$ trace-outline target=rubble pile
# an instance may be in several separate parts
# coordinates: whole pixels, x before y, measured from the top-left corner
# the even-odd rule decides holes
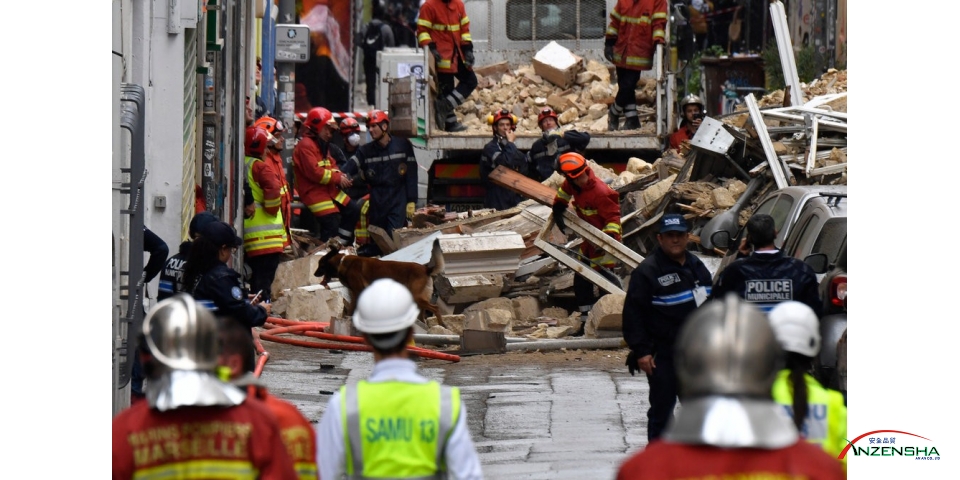
[[[536,73],[533,64],[524,64],[512,70],[506,62],[476,68],[478,87],[457,111],[462,123],[469,129],[459,135],[489,134],[490,126],[486,123],[487,115],[505,108],[519,118],[517,130],[518,135],[541,134],[536,120],[540,110],[547,105],[558,113],[560,126],[596,133],[607,131],[607,111],[619,89],[615,82],[611,83],[611,73],[607,66],[594,60],[579,63],[575,83],[570,88],[561,88],[546,80]],[[654,116],[656,84],[655,79],[643,77],[637,84],[637,106],[641,120]],[[637,133],[655,134],[655,123],[646,121]]]

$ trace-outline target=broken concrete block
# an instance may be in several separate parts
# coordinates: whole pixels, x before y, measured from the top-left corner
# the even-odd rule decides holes
[[[274,281],[271,287],[271,292],[272,298],[278,298],[283,290],[296,288],[309,285],[318,285],[320,282],[320,278],[313,275],[316,270],[322,255],[312,255],[293,260],[282,262],[278,265]]]
[[[539,303],[536,297],[528,296],[522,296],[512,299],[515,316],[518,321],[522,323],[529,323],[539,316]]]
[[[444,302],[451,304],[468,303],[476,302],[486,299],[498,297],[503,289],[503,274],[475,274],[471,275],[438,275],[435,284],[437,293]]]
[[[511,299],[500,297],[480,301],[468,307],[464,310],[464,314],[465,314],[471,311],[494,310],[496,309],[508,311],[511,316],[515,316],[513,308],[513,303]]]
[[[427,332],[428,334],[441,335],[452,335],[457,334],[452,331],[448,329],[438,325],[430,327]]]
[[[343,317],[345,304],[343,297],[336,291],[324,289],[309,290],[305,289],[296,289],[288,292],[284,297],[288,297],[289,304],[286,310],[287,318],[296,320],[325,322],[333,318]]]
[[[571,314],[564,309],[559,307],[549,307],[542,310],[541,315],[543,317],[547,317],[560,320],[559,319],[568,317]]]
[[[574,272],[570,272],[559,277],[552,279],[549,286],[549,291],[554,292],[566,290],[573,287]]]
[[[651,164],[637,157],[632,157],[628,159],[626,171],[639,175],[644,175],[652,173],[653,169]]]
[[[445,275],[454,275],[508,273],[515,272],[519,264],[520,256],[526,247],[522,236],[516,232],[484,232],[467,235],[449,234],[441,235],[438,239],[445,263],[444,271]]]
[[[461,335],[464,329],[465,315],[461,314],[455,314],[448,315],[444,314],[443,317],[444,327],[451,331],[454,334]],[[431,316],[426,319],[426,325],[429,327],[439,326],[436,316]]]
[[[465,320],[464,325],[465,329],[503,332],[507,333],[512,331],[514,320],[513,312],[509,310],[499,309],[488,309],[486,310],[476,310],[464,313]]]
[[[585,327],[585,334],[592,337],[597,337],[597,330],[607,330],[622,331],[622,312],[625,295],[617,294],[607,294],[602,297],[594,304],[587,317],[587,324]]]
[[[563,325],[565,326],[547,327],[545,332],[546,338],[551,339],[555,339],[565,337],[574,332],[575,328],[568,325]]]
[[[599,119],[607,114],[608,108],[605,104],[601,103],[594,103],[588,108],[587,112],[587,116],[589,120],[595,120]]]
[[[734,197],[728,189],[721,187],[711,190],[711,199],[714,206],[721,209],[727,209],[733,206],[736,201]]]
[[[646,188],[642,193],[645,205],[652,205],[659,204],[660,199],[667,193],[674,182],[676,178],[676,174],[669,177],[654,184]]]

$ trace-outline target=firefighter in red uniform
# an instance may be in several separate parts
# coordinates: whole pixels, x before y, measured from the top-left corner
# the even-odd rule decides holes
[[[679,149],[684,141],[690,141],[696,133],[704,117],[704,105],[701,99],[697,96],[692,94],[687,94],[680,102],[679,107],[682,119],[680,128],[669,137],[669,142],[670,148]]]
[[[234,385],[246,389],[248,395],[262,402],[271,412],[277,420],[280,430],[280,435],[300,480],[316,480],[318,476],[316,444],[316,434],[313,426],[294,405],[270,394],[255,374],[257,360],[254,343],[247,327],[228,319],[221,319],[219,326],[222,348],[219,359],[220,373]]]
[[[281,155],[285,141],[283,137],[285,126],[280,120],[266,116],[256,120],[255,125],[266,130],[270,138],[263,158],[267,164],[273,168],[281,185],[281,206],[280,210],[283,216],[285,230],[287,234],[284,244],[285,248],[290,245],[292,238],[290,234],[290,224],[293,213],[291,207],[293,199],[292,190],[289,186]]]
[[[353,231],[359,215],[359,207],[343,190],[353,185],[350,178],[339,170],[338,166],[344,164],[346,160],[341,149],[330,142],[337,125],[330,111],[322,107],[315,107],[309,111],[302,127],[302,136],[293,152],[294,183],[302,201],[314,215],[319,225],[319,237],[323,242],[339,234],[341,244],[348,246],[353,244]]]
[[[179,294],[156,304],[144,320],[144,336],[150,355],[142,357],[147,375],[146,401],[132,406],[115,417],[112,424],[112,478],[116,480],[138,478],[250,478],[296,480],[293,463],[282,441],[277,421],[262,402],[248,398],[243,391],[218,379],[215,373],[219,352],[218,323],[214,315],[186,294]]]
[[[621,465],[616,480],[699,478],[783,478],[844,479],[845,475],[840,463],[818,447],[801,439],[795,427],[772,399],[771,389],[778,372],[780,349],[769,322],[763,313],[734,294],[729,294],[722,300],[711,301],[701,306],[689,316],[678,337],[675,355],[680,386],[682,407],[661,438],[652,442]]]
[[[553,219],[561,230],[565,229],[563,214],[572,198],[577,216],[605,233],[617,241],[621,241],[621,228],[619,194],[596,177],[581,154],[572,151],[559,156],[559,168],[565,179],[558,191],[553,203]],[[592,282],[577,274],[574,278],[574,292],[582,322],[579,330],[574,336],[583,336],[588,313],[597,299]],[[611,269],[616,266],[616,259],[596,246],[585,241],[580,244],[580,254],[591,261],[593,269],[599,271],[603,268]]]
[[[472,71],[475,60],[470,29],[470,23],[462,0],[426,0],[420,8],[417,24],[417,36],[419,47],[429,48],[435,60],[439,93],[435,103],[436,124],[442,129],[449,132],[464,131],[467,127],[460,123],[454,110],[466,100],[478,85],[477,75]],[[454,78],[458,83],[454,89]]]
[[[667,0],[618,0],[610,16],[611,20],[606,31],[604,57],[615,65],[618,84],[618,93],[608,112],[608,130],[613,131],[618,130],[620,117],[625,117],[622,130],[640,129],[636,100],[636,86],[641,76],[641,72],[652,68],[656,44],[664,45],[667,20]]]
[[[355,229],[355,242],[357,246],[357,254],[363,256],[373,256],[377,253],[372,251],[369,243],[370,239],[367,227],[369,223],[370,193],[370,186],[360,175],[357,164],[348,160],[341,168],[342,172],[349,175],[353,184],[346,192],[353,199],[357,200],[360,211],[359,219]],[[344,154],[348,159],[352,158],[361,145],[361,128],[359,123],[355,118],[347,117],[340,122],[340,132],[344,142]]]

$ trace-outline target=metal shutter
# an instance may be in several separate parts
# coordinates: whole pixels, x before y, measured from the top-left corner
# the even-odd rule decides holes
[[[183,151],[182,170],[181,239],[188,239],[188,223],[192,219],[195,206],[195,196],[197,153],[197,63],[198,49],[197,45],[198,29],[186,28],[184,32],[183,109]]]

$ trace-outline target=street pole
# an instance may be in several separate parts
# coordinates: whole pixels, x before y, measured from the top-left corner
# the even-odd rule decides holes
[[[293,186],[293,173],[292,160],[294,137],[295,94],[294,90],[295,80],[295,64],[288,61],[276,62],[278,79],[277,92],[282,110],[278,114],[286,128],[283,135],[285,141],[281,156],[289,184]],[[277,24],[294,24],[296,19],[296,0],[279,0]],[[271,49],[274,55],[276,49]]]

